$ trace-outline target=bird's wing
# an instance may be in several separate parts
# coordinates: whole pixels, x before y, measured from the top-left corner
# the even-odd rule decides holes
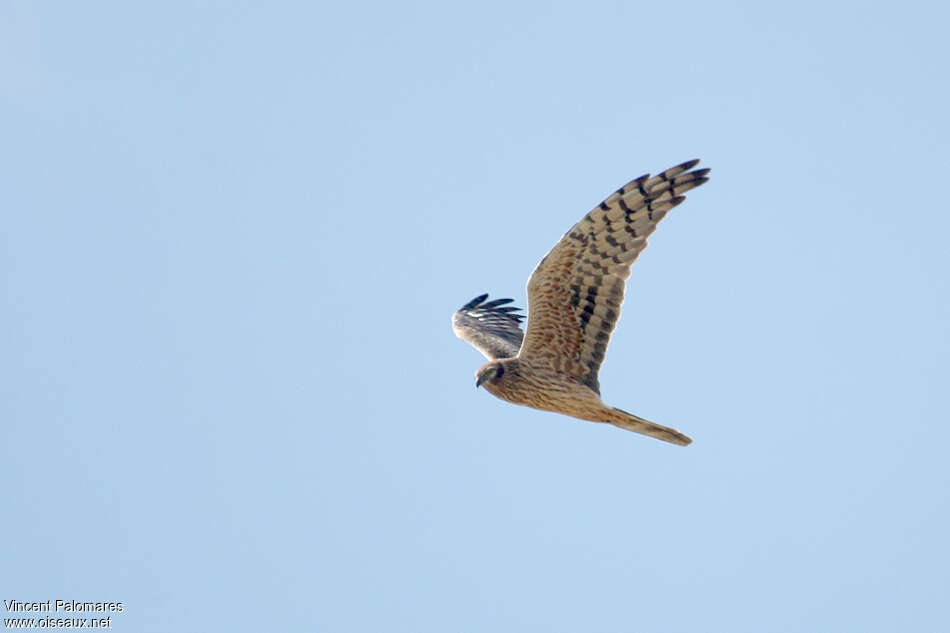
[[[524,335],[520,325],[524,316],[516,313],[520,308],[503,305],[514,301],[509,298],[485,302],[488,294],[482,294],[467,303],[454,313],[452,321],[453,329],[456,335],[476,348],[489,360],[513,357],[517,355]]]
[[[528,281],[528,325],[519,357],[538,365],[542,364],[573,377],[599,394],[598,374],[610,337],[620,315],[625,285],[632,264],[647,244],[646,240],[666,213],[685,199],[681,194],[706,182],[708,169],[690,170],[700,161],[692,160],[671,168],[651,178],[648,174],[629,182],[607,198],[580,220],[553,248],[538,265]]]

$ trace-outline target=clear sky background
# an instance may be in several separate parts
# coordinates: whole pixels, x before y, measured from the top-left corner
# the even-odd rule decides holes
[[[0,599],[122,601],[115,631],[645,632],[946,631],[950,557],[950,255],[948,251],[948,16],[936,3],[456,3],[8,2],[0,7],[0,272],[2,280]],[[690,434],[695,444],[684,449],[613,428],[510,405],[473,388],[481,356],[451,334],[450,313],[482,291],[524,302],[524,285],[535,264],[575,221],[625,180],[698,156],[713,177],[663,222],[630,276],[624,313],[600,376],[605,401]]]

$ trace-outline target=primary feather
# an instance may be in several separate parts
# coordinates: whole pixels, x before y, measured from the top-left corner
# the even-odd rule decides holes
[[[522,343],[523,333],[520,324],[524,316],[516,313],[520,308],[504,305],[514,300],[509,298],[484,302],[488,297],[488,293],[477,296],[453,314],[453,329],[456,335],[476,348],[487,358],[491,360],[516,356]]]

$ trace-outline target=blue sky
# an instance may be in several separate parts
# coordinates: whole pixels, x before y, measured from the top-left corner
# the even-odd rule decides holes
[[[114,630],[654,632],[944,631],[949,562],[950,263],[945,185],[948,146],[947,15],[930,3],[552,3],[23,3],[0,8],[2,330],[0,480],[4,489],[0,599],[123,601]],[[666,218],[632,271],[624,312],[600,375],[604,401],[688,433],[695,443],[683,449],[620,430],[509,405],[473,388],[481,356],[451,334],[452,311],[482,291],[524,302],[524,285],[535,264],[575,221],[625,180],[696,157],[713,178]]]

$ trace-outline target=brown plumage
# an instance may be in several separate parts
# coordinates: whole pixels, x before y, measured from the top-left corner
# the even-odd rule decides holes
[[[515,314],[509,298],[485,303],[486,295],[476,297],[453,315],[454,333],[480,350],[490,360],[476,372],[476,384],[505,401],[597,422],[605,422],[675,444],[688,445],[692,440],[674,429],[658,425],[601,402],[598,374],[612,332],[618,320],[631,265],[647,244],[646,240],[666,213],[685,199],[682,194],[706,182],[709,169],[690,170],[700,161],[692,160],[669,169],[652,178],[645,174],[619,189],[582,218],[539,263],[527,284],[529,310],[527,330],[523,335],[519,326],[522,316]]]

